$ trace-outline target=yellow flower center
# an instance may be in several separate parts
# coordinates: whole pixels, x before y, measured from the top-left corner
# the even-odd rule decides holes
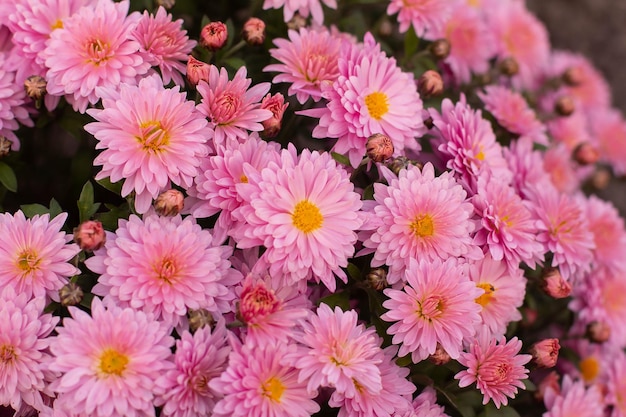
[[[480,161],[483,161],[485,157],[484,153],[482,149],[480,149],[478,153],[475,156],[476,159]]]
[[[170,139],[169,133],[164,128],[160,121],[150,120],[152,121],[143,122],[139,125],[140,133],[136,138],[143,147],[144,151],[157,153],[163,151],[165,146],[169,145]]]
[[[99,368],[101,372],[107,375],[114,375],[121,376],[127,366],[129,359],[126,355],[120,353],[114,349],[111,348],[104,351],[100,357],[100,361]]]
[[[57,19],[56,21],[51,24],[51,28],[54,32],[54,30],[63,28],[63,21],[62,23],[61,19]]]
[[[480,295],[479,297],[475,299],[475,302],[479,304],[483,307],[485,307],[490,302],[493,297],[492,293],[496,290],[495,289],[493,285],[488,283],[480,283],[476,286],[484,290],[484,294]]]
[[[367,107],[369,113],[372,118],[376,120],[380,120],[389,110],[388,99],[387,95],[381,92],[375,92],[366,96],[364,101]]]
[[[416,216],[413,222],[409,224],[410,229],[415,235],[417,237],[428,237],[434,235],[434,226],[432,217],[428,214]]]
[[[581,360],[579,363],[579,368],[582,375],[584,381],[588,383],[593,381],[598,375],[600,371],[600,363],[595,357],[591,356]]]
[[[165,283],[172,284],[176,277],[178,270],[176,264],[173,260],[168,257],[161,259],[160,264],[157,264],[154,268],[157,278]]]
[[[266,381],[262,385],[263,395],[275,402],[279,402],[286,388],[279,379],[275,377],[271,377]]]
[[[14,349],[14,347],[10,345],[3,345],[1,346],[0,347],[0,364],[8,364],[13,361],[16,357]]]
[[[107,42],[103,42],[99,39],[95,39],[88,42],[85,47],[87,56],[87,62],[90,62],[97,66],[109,59],[109,52],[110,46]]]
[[[248,183],[248,179],[246,175],[242,174],[240,177],[240,182],[243,183]]]
[[[27,275],[38,269],[40,260],[36,252],[29,248],[22,251],[18,256],[17,263],[17,267],[24,272],[22,272],[22,277]]]
[[[323,217],[318,207],[307,200],[303,200],[296,205],[292,214],[292,223],[296,228],[305,233],[309,233],[318,229],[322,226],[323,221]]]

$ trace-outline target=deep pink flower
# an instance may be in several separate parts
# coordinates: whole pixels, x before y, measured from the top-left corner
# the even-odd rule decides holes
[[[0,54],[0,136],[6,137],[11,143],[11,149],[17,152],[20,148],[20,143],[19,139],[14,132],[17,131],[21,124],[27,126],[33,126],[34,124],[30,117],[29,111],[27,107],[27,97],[22,84],[18,84],[15,79],[15,73],[8,71],[4,54]]]
[[[453,2],[434,0],[391,0],[386,12],[389,16],[398,13],[399,30],[402,34],[407,31],[411,25],[418,37],[425,37],[428,39],[434,39],[429,33],[434,30],[440,29],[449,18],[454,6]]]
[[[574,381],[569,375],[565,375],[559,393],[553,389],[548,388],[544,395],[544,402],[548,411],[541,416],[544,417],[567,417],[571,416],[584,417],[596,417],[602,415],[602,411],[605,406],[599,386],[594,384],[586,389],[584,381]]]
[[[332,9],[337,9],[337,4],[336,0],[264,0],[263,7],[264,10],[271,9],[278,9],[283,6],[284,17],[284,21],[287,22],[291,20],[296,13],[305,18],[309,17],[310,14],[314,23],[318,26],[322,25],[324,18],[324,13],[322,7],[322,3]]]
[[[605,267],[614,270],[618,270],[622,271],[626,270],[626,229],[624,224],[624,220],[619,214],[618,210],[611,202],[602,200],[597,197],[592,195],[584,201],[585,215],[588,221],[589,229],[592,233],[595,246],[594,253],[594,264],[598,267]]]
[[[412,409],[401,417],[449,417],[444,411],[444,407],[438,404],[437,403],[437,397],[435,389],[429,385],[412,401]]]

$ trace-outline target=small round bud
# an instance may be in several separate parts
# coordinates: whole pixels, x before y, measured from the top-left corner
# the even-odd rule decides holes
[[[388,286],[387,280],[386,279],[387,275],[387,271],[382,268],[372,268],[366,276],[366,282],[369,287],[377,291],[380,291]]]
[[[265,30],[266,26],[263,20],[259,19],[255,17],[252,17],[246,21],[243,27],[242,34],[242,38],[250,45],[255,46],[262,45],[265,40]]]
[[[388,19],[385,18],[380,24],[378,30],[379,35],[382,37],[387,37],[392,35],[393,33],[393,26],[392,22]]]
[[[587,142],[583,142],[576,146],[574,150],[573,155],[574,159],[581,165],[590,165],[596,163],[598,160],[600,155],[596,147],[591,144]]]
[[[100,249],[106,243],[106,234],[100,221],[94,220],[90,220],[82,223],[77,227],[73,231],[74,240],[83,251],[90,252]]]
[[[559,376],[557,372],[552,371],[544,377],[538,385],[535,393],[535,397],[538,401],[542,401],[548,388],[549,388],[558,394],[560,391]]]
[[[553,367],[556,365],[560,348],[559,340],[555,338],[550,338],[539,341],[531,347],[529,352],[532,356],[534,362],[538,367],[549,368]]]
[[[4,136],[0,135],[0,158],[7,156],[9,154],[11,150],[11,146],[12,142],[7,138]]]
[[[587,326],[586,331],[586,337],[591,341],[595,343],[604,343],[608,341],[611,334],[611,330],[608,324],[604,322],[594,321]]]
[[[65,285],[59,290],[59,294],[60,302],[64,307],[78,305],[82,301],[84,294],[80,286],[73,282],[69,282],[69,283]]]
[[[584,77],[582,71],[579,67],[569,67],[562,75],[562,80],[566,85],[574,87],[580,85],[584,81]]]
[[[428,70],[419,77],[418,82],[418,91],[421,96],[425,98],[433,97],[439,95],[443,92],[444,88],[443,80],[441,76],[437,71],[432,70]]]
[[[366,144],[366,154],[372,161],[377,162],[382,162],[390,158],[394,151],[394,147],[392,142],[390,138],[380,133],[376,133],[368,137]]]
[[[406,169],[410,163],[409,159],[403,156],[399,156],[399,157],[394,158],[387,163],[387,166],[394,174],[399,175],[399,173],[402,169]]]
[[[427,117],[423,122],[426,128],[430,130],[431,129],[434,127],[434,122],[432,117]]]
[[[261,133],[264,138],[272,138],[278,135],[281,129],[283,116],[285,111],[289,104],[290,103],[285,103],[283,95],[281,93],[277,93],[273,96],[267,94],[262,100],[261,105],[261,109],[269,110],[273,113],[271,117],[262,122],[264,129]]]
[[[529,327],[533,326],[536,322],[538,318],[539,314],[538,314],[537,310],[531,308],[525,307],[523,307],[522,310],[523,316],[522,321],[522,325],[525,327]]]
[[[207,326],[211,327],[215,322],[211,314],[208,310],[204,309],[199,309],[195,310],[191,309],[188,311],[188,315],[189,327],[192,334],[199,329]]]
[[[479,84],[477,85],[483,86],[490,85],[493,80],[491,74],[487,73],[482,73],[480,74],[476,74],[475,77],[475,81]]]
[[[515,75],[519,72],[519,66],[518,61],[511,57],[507,57],[502,60],[498,63],[498,69],[501,74],[506,76],[511,77]]]
[[[37,109],[41,105],[41,101],[46,93],[47,82],[42,76],[34,75],[27,78],[24,82],[24,88],[26,93],[29,97],[35,101]]]
[[[288,29],[294,30],[298,31],[301,27],[302,28],[306,26],[306,18],[305,18],[298,13],[295,13],[293,17],[287,24]]]
[[[609,170],[605,168],[598,169],[592,174],[591,181],[592,186],[598,190],[602,190],[606,188],[609,184],[611,179],[611,174]]]
[[[184,205],[184,195],[179,191],[175,189],[170,189],[160,194],[155,201],[154,204],[155,211],[162,216],[174,216],[178,214],[183,209]]]
[[[444,350],[442,346],[438,343],[435,351],[433,354],[429,356],[429,360],[436,365],[443,365],[449,362],[450,362],[451,358],[449,354]]]
[[[176,3],[175,0],[156,0],[157,5],[164,7],[167,10],[171,9],[175,4]]]
[[[433,41],[429,47],[429,50],[433,57],[438,60],[442,60],[448,57],[450,53],[451,46],[448,40],[443,38]]]
[[[543,276],[542,287],[546,293],[552,297],[557,299],[562,298],[568,297],[571,293],[572,289],[571,284],[566,281],[562,276],[558,268],[548,268],[544,271]]]
[[[186,76],[190,83],[195,86],[202,80],[208,83],[210,69],[210,65],[202,61],[195,59],[193,56],[189,55],[187,65],[186,72]]]
[[[222,48],[226,41],[228,37],[228,31],[226,26],[223,22],[216,21],[208,24],[202,28],[200,36],[200,44],[209,50],[214,51]]]
[[[564,116],[568,116],[572,114],[575,110],[575,104],[572,98],[568,96],[562,96],[558,98],[555,104],[555,112],[559,115]]]

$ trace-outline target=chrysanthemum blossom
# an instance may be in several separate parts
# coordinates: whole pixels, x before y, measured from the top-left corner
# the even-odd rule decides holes
[[[388,283],[392,284],[404,280],[404,272],[411,261],[417,259],[444,260],[450,257],[466,256],[470,258],[480,258],[480,251],[475,251],[471,235],[474,230],[473,215],[473,206],[466,198],[466,193],[462,186],[458,184],[450,172],[445,172],[436,178],[432,163],[428,163],[421,169],[411,166],[406,170],[401,170],[397,179],[392,179],[388,185],[374,183],[374,197],[377,204],[373,208],[371,224],[377,225],[371,235],[362,244],[369,249],[359,254],[376,250],[370,265],[375,266],[389,265]]]
[[[413,362],[417,363],[435,352],[438,344],[455,360],[461,353],[463,340],[474,335],[476,326],[481,320],[479,314],[482,307],[474,301],[485,292],[469,279],[463,266],[458,265],[455,259],[448,259],[446,262],[410,259],[405,278],[406,284],[401,290],[387,288],[384,292],[390,298],[382,304],[388,311],[380,317],[386,321],[394,323],[387,329],[388,334],[393,335],[392,343],[400,346],[398,356],[404,356],[410,353]]]
[[[11,150],[16,151],[20,150],[20,143],[19,139],[14,132],[17,131],[21,124],[27,126],[33,126],[34,124],[30,117],[29,111],[26,106],[27,100],[23,85],[15,82],[15,73],[10,71],[6,67],[6,62],[5,55],[0,53],[0,135],[6,137],[11,143]]]
[[[0,405],[8,406],[16,410],[29,406],[41,412],[44,408],[42,393],[47,396],[53,396],[53,392],[49,388],[49,384],[55,376],[45,369],[45,364],[49,358],[48,348],[50,335],[60,318],[47,314],[42,314],[46,303],[44,298],[30,298],[26,292],[16,292],[12,286],[5,286],[0,293],[0,316],[6,318],[0,322]]]
[[[512,141],[508,147],[503,148],[503,153],[513,177],[511,184],[517,194],[525,200],[539,189],[552,186],[550,175],[545,170],[543,164],[543,154],[539,151],[534,149],[534,142],[531,138],[522,137]]]
[[[354,253],[354,245],[357,239],[356,231],[361,227],[363,220],[360,210],[362,203],[351,182],[346,171],[337,164],[328,153],[304,150],[298,158],[294,147],[290,146],[288,150],[282,150],[280,163],[270,162],[268,166],[259,172],[244,165],[244,172],[249,181],[236,184],[237,191],[246,201],[235,213],[243,219],[232,232],[239,248],[246,248],[263,245],[267,248],[261,259],[268,265],[270,276],[284,277],[286,285],[304,285],[309,277],[321,282],[333,292],[336,287],[335,275],[346,282],[348,277],[341,268],[347,266],[348,260]]]
[[[125,0],[118,3],[108,0],[98,0],[95,5],[83,7],[72,16],[63,21],[63,28],[53,31],[42,55],[48,68],[46,76],[48,94],[66,97],[75,110],[83,114],[89,104],[95,104],[100,98],[96,91],[96,87],[116,88],[122,83],[136,85],[138,77],[146,73],[150,67],[150,63],[144,60],[143,54],[139,53],[140,46],[138,42],[132,39],[130,34],[136,24],[136,17],[127,17],[130,2]]]
[[[358,316],[354,310],[342,311],[339,307],[335,307],[334,311],[327,305],[322,303],[315,314],[310,316],[308,320],[302,322],[303,332],[301,343],[308,347],[306,353],[302,353],[294,364],[300,371],[298,380],[307,383],[308,391],[314,391],[321,387],[330,387],[350,398],[354,397],[358,391],[357,386],[377,395],[383,388],[381,380],[381,372],[377,366],[382,360],[377,354],[381,351],[375,329],[371,328],[367,329],[361,324],[357,324]]]
[[[58,335],[51,340],[50,349],[53,356],[49,365],[50,370],[61,373],[60,377],[52,383],[51,387],[58,395],[55,401],[55,406],[72,414],[99,417],[154,416],[154,398],[155,380],[172,366],[168,360],[174,340],[169,334],[169,329],[153,319],[145,313],[128,308],[123,309],[113,305],[104,306],[97,296],[92,302],[90,315],[76,307],[69,307],[70,317],[63,319],[63,327],[56,327]]]
[[[163,217],[151,215],[142,219],[132,214],[129,220],[121,220],[115,234],[109,234],[105,246],[86,261],[87,268],[101,275],[92,292],[114,302],[119,306],[128,307],[150,313],[171,327],[179,325],[189,309],[205,309],[218,314],[230,311],[234,293],[230,287],[241,279],[240,273],[230,268],[228,258],[232,253],[232,247],[215,246],[210,232],[201,228],[191,217]]]
[[[482,307],[480,313],[481,321],[480,328],[484,331],[488,332],[491,337],[499,337],[505,334],[509,322],[521,320],[521,315],[518,309],[524,301],[526,280],[522,269],[511,270],[504,261],[495,261],[488,253],[482,260],[470,263],[468,271],[469,276],[476,286],[485,292],[474,300]]]
[[[576,111],[568,116],[554,118],[546,123],[550,136],[555,142],[564,144],[569,152],[573,152],[578,145],[585,143],[591,143],[598,144],[597,137],[591,135],[587,114],[582,111]]]
[[[121,192],[123,197],[135,191],[135,207],[138,213],[145,213],[161,192],[172,187],[171,183],[187,188],[191,186],[198,171],[201,159],[209,153],[207,142],[212,133],[204,117],[197,111],[193,101],[187,101],[185,93],[179,92],[179,87],[165,89],[158,74],[142,79],[138,85],[122,84],[112,88],[97,88],[99,95],[103,97],[103,109],[90,109],[87,113],[97,120],[86,125],[85,130],[95,136],[98,141],[96,149],[104,150],[94,159],[94,165],[103,167],[95,179],[109,178],[111,182],[124,181]]]
[[[81,273],[79,269],[68,262],[81,251],[75,243],[69,243],[73,237],[61,230],[67,217],[67,213],[59,214],[51,220],[48,214],[42,216],[36,215],[27,220],[24,214],[21,210],[12,215],[7,213],[0,214],[0,235],[2,239],[0,246],[0,289],[6,287],[12,287],[17,294],[25,294],[30,298],[48,297],[58,301],[58,290],[68,282],[68,277]]]
[[[227,333],[223,320],[218,322],[213,331],[209,325],[197,330],[192,334],[187,331],[183,332],[180,339],[176,341],[176,350],[173,356],[174,368],[170,369],[156,381],[156,395],[155,405],[163,407],[161,414],[164,417],[180,417],[203,416],[211,415],[216,403],[221,399],[221,395],[208,385],[209,381],[220,376],[227,366],[229,356],[231,349],[227,342]]]
[[[515,337],[508,341],[503,337],[498,340],[487,336],[483,334],[472,342],[467,353],[462,353],[458,359],[459,363],[469,369],[456,373],[455,378],[459,380],[459,387],[465,387],[474,383],[483,395],[483,406],[492,400],[497,408],[508,403],[508,398],[514,398],[519,389],[526,389],[523,380],[528,378],[528,370],[523,366],[531,360],[531,355],[519,354],[523,342]]]
[[[218,69],[214,64],[210,67],[208,83],[202,79],[197,86],[197,91],[202,95],[202,100],[197,109],[208,118],[210,127],[215,131],[213,140],[216,145],[222,144],[227,136],[244,140],[248,137],[248,131],[260,131],[264,129],[261,123],[272,116],[272,112],[260,108],[262,98],[270,90],[270,83],[261,83],[250,87],[253,80],[246,78],[247,70],[243,65],[236,73],[233,80],[229,80],[228,73],[225,68]]]
[[[305,18],[312,16],[313,22],[320,27],[323,23],[324,15],[322,3],[332,9],[337,9],[337,4],[336,0],[264,0],[263,7],[264,10],[271,9],[278,9],[283,7],[284,21],[287,22],[291,20],[296,13]]]
[[[324,28],[317,30],[302,28],[298,31],[289,30],[288,35],[289,39],[277,38],[272,41],[277,48],[270,49],[270,55],[281,63],[265,66],[264,71],[280,73],[273,78],[273,83],[289,83],[288,94],[291,96],[295,95],[298,101],[303,104],[310,98],[317,102],[322,98],[321,84],[334,82],[339,77],[338,61],[345,39],[334,35],[328,30]]]
[[[172,21],[172,17],[161,5],[154,16],[145,11],[130,36],[139,43],[142,51],[146,54],[147,60],[152,66],[158,66],[165,85],[167,85],[172,79],[176,85],[184,86],[185,82],[182,76],[186,74],[186,66],[189,55],[197,42],[188,38],[186,31],[182,29],[183,19]]]
[[[570,153],[568,153],[566,145],[562,143],[555,143],[543,152],[543,165],[544,169],[549,175],[553,186],[558,192],[562,193],[573,194],[578,190],[581,184],[581,180],[578,173],[579,166],[571,157]]]
[[[619,214],[618,210],[611,202],[602,200],[597,197],[592,195],[583,201],[585,209],[585,215],[588,221],[589,229],[593,234],[593,238],[595,246],[594,255],[594,265],[598,267],[605,267],[609,269],[622,271],[626,270],[626,230],[623,219]]]
[[[616,175],[626,175],[626,121],[622,113],[616,109],[599,108],[599,109],[586,113],[590,122],[590,127],[592,142],[596,147],[599,153],[600,161],[609,164],[612,168]]]
[[[602,394],[598,385],[593,385],[587,388],[583,380],[574,381],[569,375],[565,375],[559,392],[549,387],[544,394],[544,401],[547,411],[541,417],[567,417],[571,416],[584,417],[595,417],[601,415],[605,406]]]
[[[437,403],[437,397],[435,389],[429,385],[412,401],[412,409],[401,417],[449,417],[444,411],[444,407],[438,404]]]
[[[626,356],[622,351],[617,354],[612,363],[609,372],[607,384],[608,388],[608,394],[606,398],[606,402],[614,407],[610,417],[622,417],[626,416]]]
[[[427,0],[392,0],[387,8],[387,14],[390,15],[398,14],[399,29],[401,33],[406,32],[411,25],[418,37],[425,37],[428,39],[433,39],[429,32],[440,29],[449,18],[455,4],[449,1]]]
[[[213,409],[213,417],[237,417],[260,416],[285,417],[309,417],[319,410],[319,405],[312,399],[317,395],[316,391],[307,391],[306,382],[298,382],[298,371],[293,365],[293,356],[298,347],[293,344],[282,344],[272,343],[252,348],[246,344],[242,345],[231,337],[233,349],[230,355],[227,369],[217,378],[212,379],[209,383],[209,387],[224,396]]]

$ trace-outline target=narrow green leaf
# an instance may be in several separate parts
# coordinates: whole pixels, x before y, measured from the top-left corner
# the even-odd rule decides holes
[[[4,162],[0,162],[0,183],[8,190],[12,192],[17,192],[17,179],[15,174],[12,168]]]
[[[326,304],[333,309],[338,305],[342,310],[346,311],[350,309],[349,302],[349,293],[346,291],[341,291],[324,297],[320,300],[320,304],[322,303]]]
[[[412,25],[411,27],[406,33],[404,39],[404,51],[405,59],[409,59],[416,51],[419,44],[419,40]]]
[[[52,198],[50,202],[50,207],[48,212],[50,213],[50,219],[52,219],[63,212],[63,210],[59,203],[53,198]]]
[[[81,223],[90,219],[96,212],[100,206],[100,203],[94,203],[94,191],[92,183],[88,180],[83,187],[77,204],[79,211],[79,219]]]
[[[225,59],[224,63],[233,69],[237,70],[243,66],[247,65],[246,64],[244,60],[240,58],[236,57],[231,57],[226,59]]]
[[[40,204],[28,204],[26,205],[21,205],[20,208],[25,215],[26,217],[31,218],[35,216],[36,215],[43,215],[49,213],[49,209],[46,207]]]
[[[350,161],[348,157],[342,154],[337,153],[335,152],[331,152],[331,155],[335,161],[336,160],[339,163],[343,165],[350,166]]]
[[[96,181],[99,185],[108,190],[118,195],[121,195],[122,185],[122,181],[117,181],[119,182],[113,183],[111,182],[109,177],[107,177]]]

